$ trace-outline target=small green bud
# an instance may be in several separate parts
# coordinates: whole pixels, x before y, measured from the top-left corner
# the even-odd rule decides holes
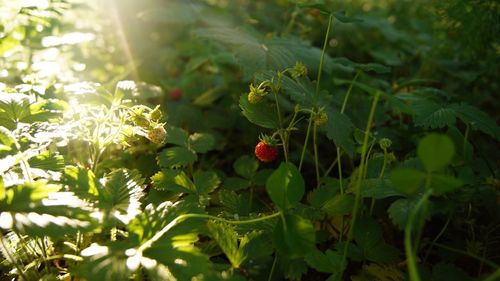
[[[392,141],[390,139],[386,138],[382,138],[379,142],[379,144],[381,148],[381,149],[386,150],[392,145]]]
[[[148,133],[147,138],[152,142],[157,144],[161,144],[165,141],[166,137],[166,131],[163,125],[162,124],[158,124],[158,125],[148,131]]]
[[[160,109],[160,105],[157,105],[149,114],[150,119],[154,121],[159,121],[163,115],[161,110]]]
[[[138,126],[144,128],[148,128],[150,125],[150,121],[143,115],[134,114],[131,118],[131,119],[135,126]]]
[[[267,90],[266,92],[265,86],[263,86],[264,82],[257,86],[257,87],[252,84],[250,84],[250,91],[248,95],[248,100],[251,104],[255,104],[261,101],[266,94],[267,96]]]
[[[307,74],[307,70],[306,66],[302,63],[300,62],[296,62],[295,66],[292,68],[290,72],[292,77],[295,78],[296,78],[308,75]]]

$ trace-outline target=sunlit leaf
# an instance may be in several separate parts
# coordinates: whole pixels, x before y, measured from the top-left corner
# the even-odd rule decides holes
[[[168,148],[162,151],[158,155],[158,163],[161,167],[168,168],[175,166],[185,166],[194,163],[197,159],[197,154],[187,148],[183,147],[171,147],[173,148]]]
[[[211,134],[203,133],[195,133],[190,135],[188,140],[189,144],[189,147],[198,153],[205,153],[214,148],[215,143],[215,139],[214,138]]]
[[[250,104],[248,101],[247,94],[245,94],[240,97],[239,104],[243,114],[250,122],[263,127],[272,129],[278,127],[278,124],[276,112],[276,107],[270,105],[263,102],[258,104]]]
[[[279,220],[275,228],[273,236],[273,240],[278,251],[283,255],[290,259],[293,259],[303,257],[315,249],[315,231],[311,222],[308,220],[296,215],[285,213],[283,219]]]

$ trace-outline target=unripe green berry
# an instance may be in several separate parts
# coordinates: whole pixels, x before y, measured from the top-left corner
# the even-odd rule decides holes
[[[166,131],[163,125],[158,125],[148,131],[148,133],[147,138],[152,142],[157,144],[161,144],[165,141],[166,137]]]
[[[145,116],[141,115],[133,115],[131,118],[135,126],[138,126],[143,128],[147,128],[150,126],[150,122]]]
[[[321,127],[325,125],[328,121],[328,116],[324,111],[317,113],[314,117],[313,121],[315,126],[317,127]]]

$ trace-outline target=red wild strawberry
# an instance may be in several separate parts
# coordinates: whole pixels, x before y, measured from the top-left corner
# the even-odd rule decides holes
[[[180,88],[176,88],[172,90],[171,90],[169,94],[169,96],[172,101],[176,101],[180,100],[180,99],[182,96],[182,90]]]
[[[255,150],[255,154],[258,159],[263,162],[270,162],[276,159],[276,158],[278,154],[278,150],[276,146],[267,144],[263,141],[261,141],[256,145]]]

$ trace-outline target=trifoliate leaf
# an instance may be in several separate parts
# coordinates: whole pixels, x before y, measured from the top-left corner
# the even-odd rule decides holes
[[[444,193],[451,192],[455,190],[463,185],[463,183],[461,180],[451,176],[447,175],[433,174],[431,180],[431,186],[435,192],[435,194],[439,195]]]
[[[27,160],[31,168],[43,169],[44,170],[58,171],[63,169],[65,165],[65,162],[63,156],[62,156],[57,153],[50,153],[49,151],[45,151]]]
[[[422,185],[425,178],[425,173],[421,171],[409,168],[399,168],[391,172],[391,178],[392,184],[396,190],[402,192],[402,193],[411,195],[416,193]]]
[[[420,141],[417,148],[417,154],[419,158],[422,162],[428,172],[434,172],[442,169],[446,167],[451,161],[453,157],[454,153],[454,145],[452,141],[448,136],[444,135],[436,134],[432,133],[427,135],[422,139]]]
[[[155,189],[161,190],[165,190],[174,192],[179,193],[192,193],[196,192],[196,188],[193,182],[189,178],[182,170],[174,169],[164,169],[151,177],[152,182]]]

